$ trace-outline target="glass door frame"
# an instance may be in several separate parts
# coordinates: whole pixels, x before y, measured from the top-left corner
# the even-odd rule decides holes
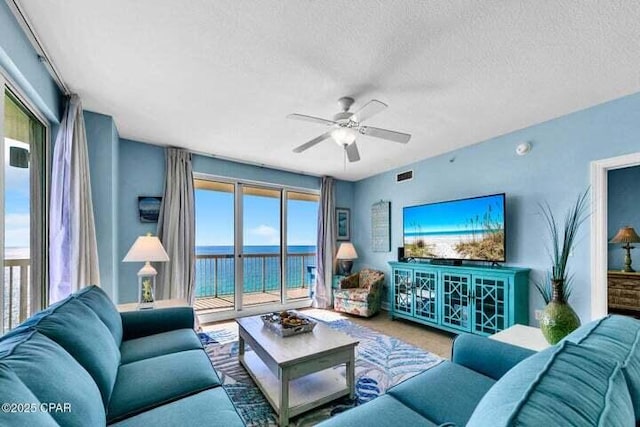
[[[217,181],[234,185],[234,261],[235,277],[234,310],[229,310],[213,313],[198,314],[199,318],[203,323],[254,315],[270,311],[308,307],[312,304],[309,298],[288,301],[286,293],[286,284],[287,230],[286,222],[287,218],[287,192],[290,191],[315,195],[319,196],[321,191],[312,189],[264,182],[252,180],[238,179],[200,172],[193,172],[193,178],[199,180]],[[276,303],[267,303],[244,307],[242,301],[244,282],[243,255],[243,190],[243,186],[261,188],[280,192],[280,255],[281,259],[280,266],[280,301]]]
[[[4,142],[4,97],[7,92],[26,109],[28,114],[42,125],[44,130],[41,162],[42,172],[42,199],[41,203],[42,209],[42,246],[41,250],[42,256],[40,260],[42,271],[42,281],[39,285],[41,289],[40,307],[32,307],[32,311],[47,307],[49,299],[48,278],[49,273],[48,269],[49,213],[51,163],[52,159],[51,123],[29,98],[16,82],[12,79],[6,71],[0,65],[0,90],[2,97],[0,104],[0,141]],[[4,261],[4,245],[5,237],[4,228],[5,218],[4,187],[0,187],[0,267],[4,273],[5,266]],[[3,279],[2,294],[0,298],[0,330],[4,329],[4,277]],[[0,152],[0,182],[5,183],[4,170],[4,148]],[[30,262],[34,263],[32,258],[30,254]]]
[[[286,276],[285,271],[286,249],[286,231],[282,214],[283,210],[283,200],[286,192],[284,188],[265,184],[255,184],[244,181],[236,182],[236,210],[235,214],[236,224],[236,244],[235,248],[236,254],[236,280],[241,280],[242,288],[236,285],[236,311],[241,312],[245,310],[243,298],[244,294],[244,214],[244,188],[247,187],[271,191],[275,191],[279,193],[280,223],[279,231],[280,239],[279,250],[280,260],[280,284],[279,288],[280,294],[279,304],[286,304],[286,293],[282,291],[286,286],[285,282]],[[257,304],[249,307],[259,307],[269,305],[269,303]]]

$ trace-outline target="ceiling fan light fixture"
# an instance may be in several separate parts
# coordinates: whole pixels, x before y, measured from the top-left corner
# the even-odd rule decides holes
[[[405,144],[409,141],[412,135],[400,132],[368,126],[362,126],[362,122],[384,110],[388,105],[375,99],[368,102],[353,114],[349,109],[354,100],[348,97],[343,97],[339,101],[342,111],[333,116],[333,121],[303,114],[289,114],[286,118],[321,124],[330,127],[325,133],[292,149],[294,153],[301,153],[328,139],[333,139],[344,151],[345,161],[356,162],[360,160],[360,156],[356,141],[359,134],[384,140]]]
[[[341,146],[341,147],[352,144],[356,140],[357,132],[353,129],[345,127],[339,127],[331,132],[331,135],[337,144]]]

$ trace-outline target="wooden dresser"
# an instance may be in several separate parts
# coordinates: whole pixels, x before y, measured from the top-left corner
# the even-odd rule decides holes
[[[640,272],[628,273],[617,271],[608,271],[608,303],[609,309],[618,310],[628,310],[640,312]]]

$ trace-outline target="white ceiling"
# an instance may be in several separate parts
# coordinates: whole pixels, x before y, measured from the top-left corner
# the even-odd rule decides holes
[[[113,116],[122,137],[156,144],[182,146],[197,151],[288,170],[355,180],[632,93],[640,91],[640,2],[634,0],[600,1],[567,0],[527,1],[309,0],[172,0],[46,1],[24,0],[20,3],[68,86],[80,95],[86,109]],[[300,155],[291,149],[325,131],[324,126],[285,119],[286,114],[295,112],[329,118],[338,111],[337,98],[348,95],[356,99],[355,109],[374,97],[390,105],[366,124],[406,132],[414,135],[407,146],[362,136],[358,140],[362,161],[343,166],[342,148],[328,140]]]

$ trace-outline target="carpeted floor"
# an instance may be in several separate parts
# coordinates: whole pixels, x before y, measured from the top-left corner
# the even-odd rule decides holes
[[[401,340],[435,354],[443,358],[449,359],[451,355],[452,345],[453,339],[456,335],[450,333],[411,321],[400,319],[391,320],[387,312],[384,311],[371,318],[363,318],[355,316],[347,316],[348,319],[358,324],[395,337]]]
[[[355,323],[331,312],[317,310],[319,312],[307,311],[305,314],[315,317],[329,326],[357,338],[360,342],[356,352],[356,399],[352,401],[346,397],[335,401],[294,418],[290,422],[292,426],[312,426],[336,413],[368,401],[383,393],[390,387],[440,363],[442,358],[398,339],[381,333],[375,330]],[[200,336],[208,354],[234,404],[248,426],[277,426],[277,418],[271,407],[258,388],[238,361],[237,326],[233,323],[227,323],[209,327]],[[333,368],[344,374],[344,366]]]

